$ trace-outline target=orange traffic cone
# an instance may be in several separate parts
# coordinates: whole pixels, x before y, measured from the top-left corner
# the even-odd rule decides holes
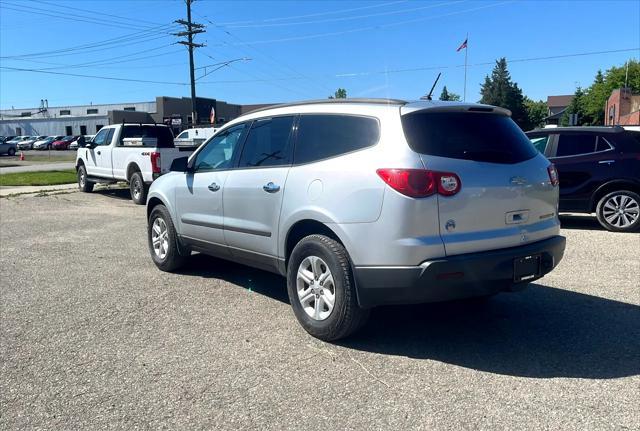
[[[26,160],[25,159],[24,154],[21,150],[19,160],[22,161]]]

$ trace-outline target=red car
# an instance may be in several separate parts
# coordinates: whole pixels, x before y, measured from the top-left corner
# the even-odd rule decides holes
[[[76,140],[79,136],[67,136],[63,138],[52,143],[52,148],[56,150],[68,150],[71,143]]]

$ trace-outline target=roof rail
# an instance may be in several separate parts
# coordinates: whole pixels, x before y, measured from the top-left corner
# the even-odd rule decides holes
[[[338,98],[334,99],[325,99],[307,100],[281,104],[278,104],[249,111],[243,115],[259,112],[272,109],[296,106],[300,106],[320,104],[368,104],[391,105],[396,105],[401,106],[407,104],[407,101],[398,99],[374,98]]]

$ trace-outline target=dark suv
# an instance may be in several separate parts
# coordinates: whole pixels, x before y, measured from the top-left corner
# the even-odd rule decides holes
[[[611,231],[632,231],[640,228],[640,132],[627,130],[619,126],[612,127],[564,127],[535,130],[526,133],[536,148],[554,163],[558,171],[560,182],[560,197],[559,212],[596,213],[598,220],[602,226]]]

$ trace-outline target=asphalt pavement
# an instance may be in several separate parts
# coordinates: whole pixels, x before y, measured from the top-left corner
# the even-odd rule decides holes
[[[485,429],[640,430],[640,235],[604,232],[593,219],[581,217],[562,219],[569,246],[558,269],[523,292],[502,294],[484,303],[471,301],[375,309],[365,330],[349,339],[333,345],[313,339],[300,328],[289,307],[284,280],[275,275],[196,254],[180,274],[161,273],[151,262],[146,243],[145,207],[132,205],[128,190],[105,190],[90,194],[74,192],[47,196],[35,195],[0,198],[0,429],[258,429],[265,430],[390,429]]]

